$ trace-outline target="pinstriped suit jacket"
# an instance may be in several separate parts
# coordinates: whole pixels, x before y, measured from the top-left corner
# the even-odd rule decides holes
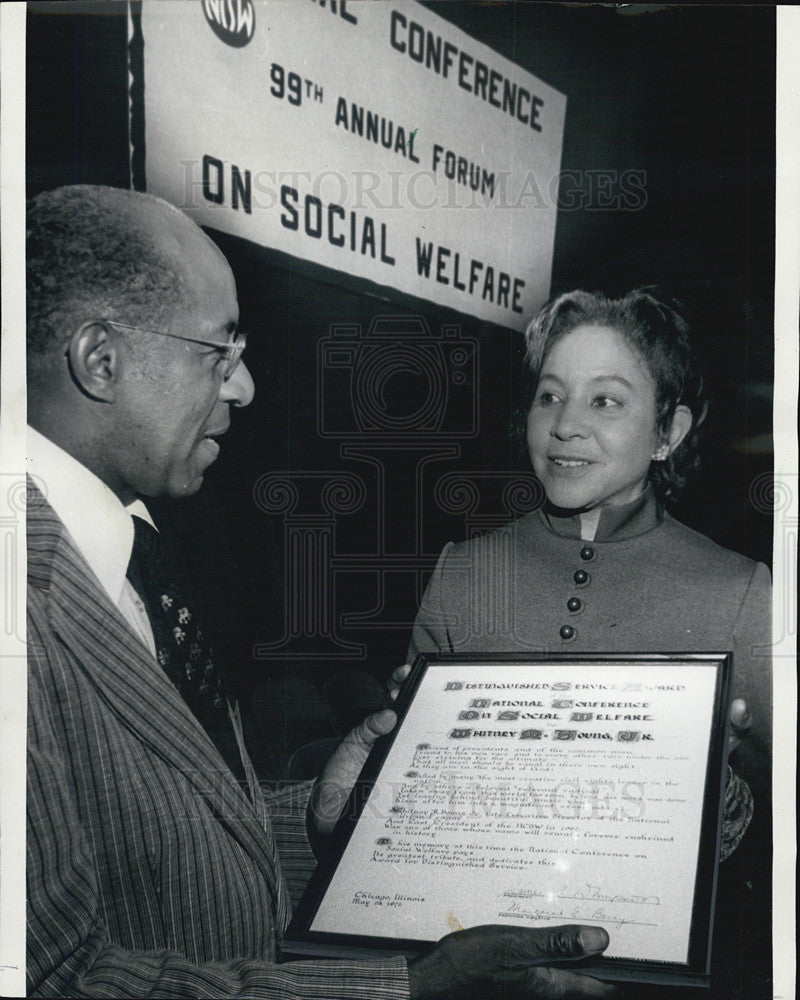
[[[298,962],[275,965],[276,941],[289,921],[289,896],[301,891],[315,863],[305,835],[305,809],[310,786],[296,786],[266,800],[257,787],[250,798],[243,792],[174,687],[108,599],[51,507],[32,489],[28,515],[29,748],[28,753],[28,990],[38,996],[143,997],[395,998],[408,996],[407,970],[402,958],[370,962]]]

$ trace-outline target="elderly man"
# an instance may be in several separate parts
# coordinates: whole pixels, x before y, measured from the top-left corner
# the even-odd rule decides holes
[[[28,981],[32,995],[355,998],[464,996],[601,997],[611,990],[597,981],[539,963],[602,951],[608,936],[598,928],[559,928],[549,931],[486,927],[449,936],[419,960],[275,962],[291,904],[315,865],[305,824],[324,835],[376,737],[393,727],[393,712],[373,715],[340,746],[315,793],[304,784],[267,803],[249,761],[235,711],[225,706],[209,647],[182,596],[175,572],[164,568],[163,546],[141,497],[190,495],[198,489],[229,425],[231,409],[249,404],[254,385],[243,361],[234,278],[225,259],[208,237],[179,211],[154,197],[109,188],[72,187],[41,194],[28,207],[28,339],[31,490],[28,521],[29,624]]]

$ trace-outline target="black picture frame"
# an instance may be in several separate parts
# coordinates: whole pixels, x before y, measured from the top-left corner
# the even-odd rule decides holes
[[[334,832],[288,928],[281,950],[287,955],[321,955],[333,958],[375,958],[401,954],[411,958],[430,948],[434,941],[311,931],[315,917],[372,792],[381,781],[381,771],[426,672],[440,665],[463,665],[465,669],[485,669],[494,665],[514,664],[534,668],[547,664],[596,666],[600,670],[605,663],[649,670],[671,663],[699,663],[717,666],[708,752],[705,767],[700,840],[695,877],[687,963],[601,957],[570,964],[571,968],[612,981],[653,982],[665,985],[709,987],[711,974],[711,949],[727,763],[727,751],[733,657],[731,652],[643,653],[612,653],[573,654],[466,653],[462,654],[431,653],[418,655],[395,706],[399,720],[393,732],[379,741],[372,750]]]

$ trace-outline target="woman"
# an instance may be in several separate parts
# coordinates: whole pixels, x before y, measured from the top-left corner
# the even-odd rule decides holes
[[[544,307],[525,335],[533,393],[527,420],[527,443],[534,470],[547,496],[544,506],[504,528],[464,543],[446,546],[425,592],[413,631],[408,661],[425,651],[634,652],[734,651],[733,697],[744,700],[754,719],[739,768],[752,786],[768,801],[771,706],[770,660],[771,620],[770,578],[767,567],[721,547],[672,518],[664,508],[697,466],[697,435],[705,414],[702,387],[682,306],[653,289],[639,288],[616,300],[581,290],[562,295]],[[743,832],[749,815],[749,795],[735,778],[731,778],[724,853],[730,853]]]

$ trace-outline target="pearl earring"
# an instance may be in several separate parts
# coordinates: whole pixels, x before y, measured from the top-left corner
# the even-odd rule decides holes
[[[668,457],[669,451],[669,447],[666,445],[661,445],[653,455],[652,458],[653,461],[662,461]]]

